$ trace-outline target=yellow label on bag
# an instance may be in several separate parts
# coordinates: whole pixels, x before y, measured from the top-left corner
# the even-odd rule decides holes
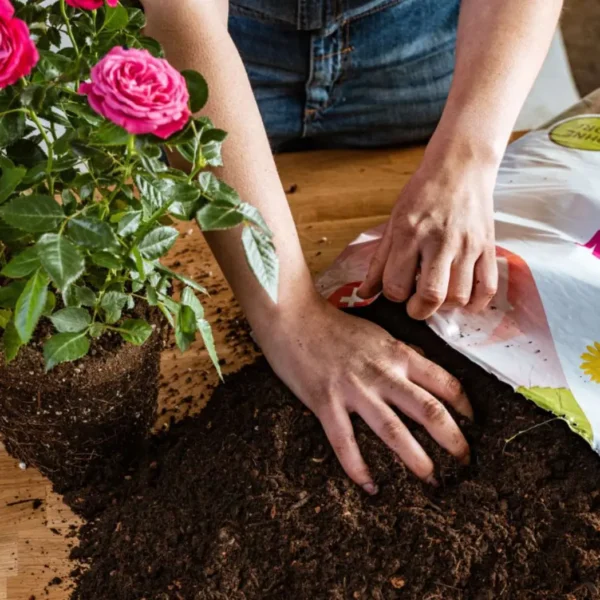
[[[549,133],[550,139],[555,143],[561,146],[580,150],[595,151],[600,151],[600,116],[586,116],[572,118],[557,124]]]

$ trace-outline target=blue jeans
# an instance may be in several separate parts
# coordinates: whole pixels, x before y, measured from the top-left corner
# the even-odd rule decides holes
[[[455,64],[456,33],[460,0],[232,0],[229,29],[246,67],[273,149],[281,150],[309,147],[377,147],[422,142],[430,137],[440,117],[448,95]]]

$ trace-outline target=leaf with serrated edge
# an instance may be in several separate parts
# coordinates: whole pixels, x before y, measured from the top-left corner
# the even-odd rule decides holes
[[[37,270],[29,280],[26,285],[16,304],[14,321],[16,329],[22,342],[26,344],[29,342],[44,310],[46,304],[48,292],[48,278],[41,270]]]
[[[53,314],[50,319],[58,332],[63,333],[78,333],[85,330],[91,324],[91,318],[89,313],[85,308],[67,307]]]
[[[42,265],[59,289],[63,289],[67,287],[81,276],[85,267],[85,262],[83,257],[75,245],[63,237],[57,234],[46,234],[40,238],[36,245]]]
[[[243,232],[242,237],[242,241],[245,251],[248,263],[251,269],[260,283],[273,301],[277,304],[278,292],[279,268],[279,261],[273,244],[269,238],[261,232],[251,227],[246,227]]]
[[[48,340],[44,345],[44,356],[46,364],[46,371],[49,371],[57,365],[64,362],[71,362],[80,359],[88,353],[90,346],[89,339],[85,333],[59,333]]]
[[[0,215],[5,222],[13,227],[32,233],[39,233],[53,230],[61,221],[64,217],[64,213],[60,205],[51,196],[35,195],[28,196],[19,196],[14,198],[0,210]]]
[[[28,276],[40,267],[40,261],[36,247],[30,247],[13,257],[4,267],[0,273],[3,276],[11,278],[19,278]]]
[[[123,339],[127,342],[137,346],[144,344],[151,335],[153,330],[151,325],[145,321],[140,319],[130,319],[123,322],[119,327],[119,333]]]

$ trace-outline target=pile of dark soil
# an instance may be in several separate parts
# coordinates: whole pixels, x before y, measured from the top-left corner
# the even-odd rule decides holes
[[[400,307],[381,301],[361,313],[384,326],[398,337],[415,344],[462,380],[476,410],[476,424],[465,428],[473,449],[473,464],[459,468],[414,423],[409,426],[439,466],[440,488],[433,489],[418,482],[360,421],[356,423],[357,439],[381,489],[377,496],[371,498],[347,480],[337,462],[316,419],[301,406],[261,361],[239,373],[218,389],[200,418],[187,420],[156,440],[148,455],[115,487],[81,493],[75,506],[91,520],[80,531],[81,544],[73,554],[85,564],[77,573],[73,600],[338,600],[395,599],[422,600],[580,600],[600,597],[600,459],[562,423],[539,410],[443,344],[422,325],[409,321]],[[537,425],[533,428],[506,444],[507,438]]]
[[[99,468],[117,469],[130,461],[130,456],[143,448],[155,420],[160,355],[164,344],[164,320],[158,310],[140,306],[131,316],[147,318],[153,325],[154,331],[150,339],[140,348],[124,343],[118,334],[109,332],[92,342],[90,353],[78,362],[61,364],[46,374],[43,356],[43,343],[54,332],[47,319],[41,322],[31,343],[22,348],[17,358],[7,366],[0,349],[0,435],[9,453],[27,465],[35,467],[52,479],[55,489],[61,493],[81,485],[90,477],[96,477]]]

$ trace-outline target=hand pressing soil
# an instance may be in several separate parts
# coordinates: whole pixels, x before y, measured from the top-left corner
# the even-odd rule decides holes
[[[75,574],[74,600],[384,600],[592,600],[600,595],[600,458],[562,422],[541,411],[445,345],[423,325],[410,321],[399,307],[383,300],[360,312],[405,341],[420,346],[428,356],[461,379],[476,410],[476,423],[464,429],[474,452],[470,467],[458,467],[417,425],[408,425],[437,463],[441,485],[437,490],[418,482],[362,422],[355,423],[358,442],[380,485],[380,494],[371,498],[344,476],[317,420],[286,390],[263,360],[240,372],[217,390],[207,409],[197,418],[186,421],[155,441],[149,453],[116,485],[85,488],[67,499],[91,520],[80,531],[80,545],[72,554],[84,564]]]

